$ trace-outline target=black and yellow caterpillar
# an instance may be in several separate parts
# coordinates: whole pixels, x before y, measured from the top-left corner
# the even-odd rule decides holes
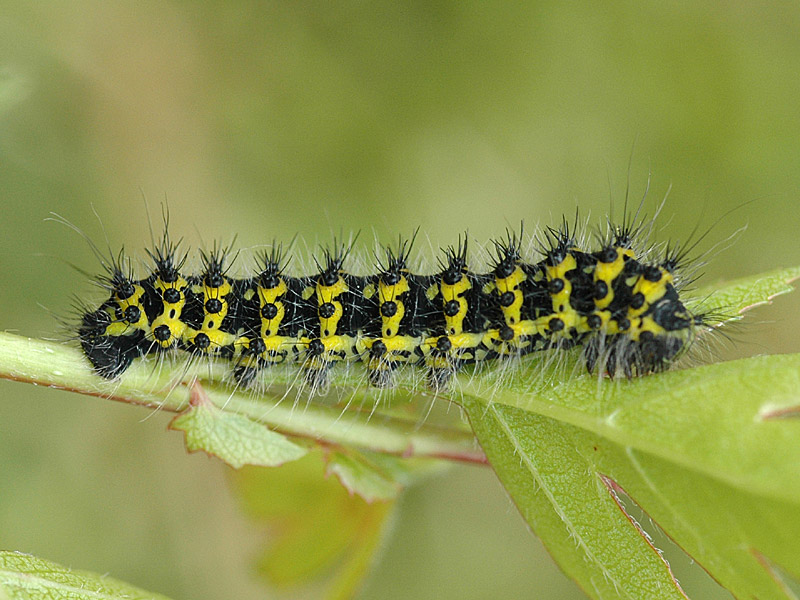
[[[280,245],[261,255],[256,275],[237,279],[228,275],[227,250],[202,253],[202,273],[189,275],[181,272],[186,258],[165,236],[150,254],[154,269],[145,279],[135,279],[121,257],[106,262],[107,273],[100,279],[111,295],[99,308],[83,313],[77,337],[98,374],[110,379],[121,375],[139,355],[177,351],[229,359],[237,382],[247,386],[262,369],[285,362],[297,363],[311,384],[324,387],[330,367],[340,362],[364,362],[372,386],[391,387],[395,370],[404,365],[423,366],[432,388],[441,388],[463,365],[518,356],[549,348],[582,345],[586,368],[629,377],[665,370],[692,342],[704,316],[691,314],[679,297],[676,275],[683,255],[674,249],[654,261],[638,258],[634,248],[638,228],[628,225],[611,227],[594,251],[581,248],[566,223],[559,229],[547,229],[539,241],[540,261],[526,263],[521,254],[521,232],[493,242],[493,258],[488,272],[478,273],[468,269],[466,239],[444,250],[437,272],[426,275],[412,273],[407,266],[413,238],[386,250],[373,275],[353,275],[343,268],[350,248],[342,244],[324,252],[312,276],[289,276]]]

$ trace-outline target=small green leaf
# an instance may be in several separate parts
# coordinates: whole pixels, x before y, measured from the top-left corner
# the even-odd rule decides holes
[[[298,459],[307,453],[307,449],[290,441],[283,435],[245,416],[218,409],[209,401],[202,400],[203,394],[199,384],[195,384],[191,405],[185,412],[173,419],[169,426],[172,429],[184,431],[186,447],[190,452],[201,450],[216,456],[234,468],[240,468],[245,465],[266,466],[276,466]]]
[[[706,287],[691,293],[688,304],[694,311],[715,313],[721,314],[723,322],[738,319],[742,313],[753,308],[769,302],[777,296],[793,291],[792,282],[800,278],[800,267],[778,269],[757,275],[740,278],[720,285]]]
[[[349,448],[330,452],[327,456],[328,463],[326,473],[335,475],[351,494],[357,494],[368,502],[395,499],[404,486],[409,485],[432,473],[441,471],[448,466],[442,461],[427,459],[402,458],[369,452],[360,452]]]
[[[398,482],[368,462],[361,456],[354,452],[345,453],[337,451],[329,455],[326,473],[335,475],[346,489],[352,494],[357,494],[369,503],[376,501],[385,501],[395,499],[402,488]]]
[[[283,587],[296,587],[322,584],[325,588],[325,598],[336,600],[351,598],[359,588],[390,523],[394,502],[366,502],[360,497],[350,495],[336,479],[323,477],[324,466],[319,452],[314,451],[302,459],[277,470],[248,468],[232,472],[231,476],[247,513],[257,522],[265,524],[272,533],[268,549],[258,562],[259,571],[273,584]]]
[[[10,600],[169,600],[164,596],[147,592],[111,578],[87,572],[70,570],[57,564],[22,553],[6,551],[0,551],[0,598]]]

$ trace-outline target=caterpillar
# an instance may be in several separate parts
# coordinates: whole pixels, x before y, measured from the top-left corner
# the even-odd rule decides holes
[[[282,363],[296,363],[307,381],[316,389],[325,387],[330,370],[338,363],[364,363],[369,384],[379,388],[393,387],[396,371],[404,366],[424,367],[430,388],[442,390],[465,365],[508,359],[552,348],[582,347],[586,369],[629,378],[666,370],[691,344],[699,327],[707,323],[704,315],[692,314],[680,299],[681,269],[687,252],[679,246],[668,247],[653,258],[654,248],[638,249],[645,223],[629,219],[598,234],[594,250],[584,247],[567,221],[534,237],[538,261],[524,257],[522,228],[490,243],[491,258],[484,273],[469,270],[467,235],[443,250],[434,274],[414,273],[408,266],[416,235],[383,248],[372,275],[355,275],[345,268],[352,244],[336,243],[322,251],[313,274],[289,275],[287,254],[279,243],[259,255],[257,271],[247,278],[230,276],[231,249],[218,247],[200,254],[200,272],[185,273],[186,254],[169,238],[166,216],[163,236],[148,252],[152,270],[139,280],[122,252],[102,260],[105,271],[98,281],[110,294],[102,304],[81,314],[77,338],[97,374],[110,380],[121,376],[138,356],[180,352],[195,356],[217,357],[229,361],[236,384],[248,387],[259,373]]]

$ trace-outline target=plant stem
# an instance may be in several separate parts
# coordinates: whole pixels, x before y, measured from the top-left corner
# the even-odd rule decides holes
[[[278,395],[246,393],[212,382],[202,382],[208,397],[217,408],[243,415],[289,435],[305,437],[328,444],[355,446],[373,451],[410,457],[432,457],[464,462],[486,464],[486,458],[470,431],[425,424],[376,414],[371,417],[362,411],[341,408],[305,401],[298,405],[284,394]],[[189,385],[199,377],[183,367],[161,368],[148,361],[138,361],[120,379],[108,381],[95,374],[80,351],[67,345],[22,337],[0,332],[0,378],[31,383],[173,412],[182,412],[189,406],[190,394]]]

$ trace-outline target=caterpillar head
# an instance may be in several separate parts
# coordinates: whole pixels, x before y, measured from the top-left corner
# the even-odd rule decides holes
[[[680,301],[671,297],[664,297],[658,301],[624,333],[594,337],[585,344],[584,357],[588,371],[593,372],[597,366],[610,376],[622,375],[628,378],[667,370],[679,356],[686,352],[696,338],[696,328],[705,324],[705,318],[700,315],[692,315]]]

